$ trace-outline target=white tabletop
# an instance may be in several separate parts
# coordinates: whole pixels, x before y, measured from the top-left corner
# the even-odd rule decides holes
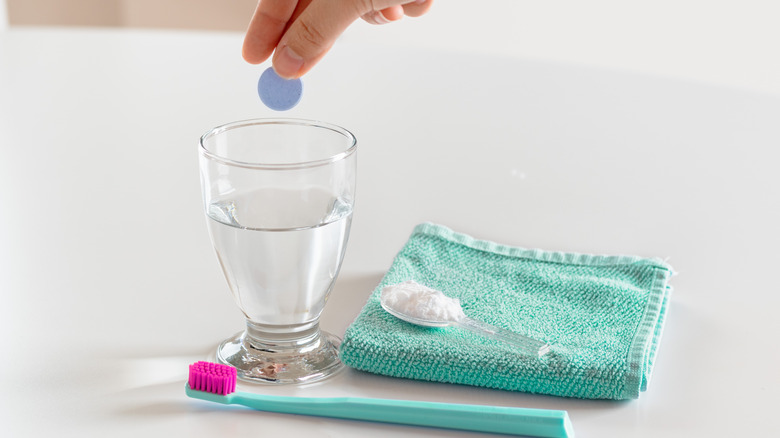
[[[578,437],[772,436],[780,433],[775,415],[780,384],[777,263],[780,176],[776,150],[780,143],[780,96],[571,65],[431,49],[402,50],[397,47],[370,47],[346,37],[305,80],[303,103],[283,116],[320,119],[349,128],[359,138],[358,198],[347,256],[321,325],[341,336],[417,223],[432,221],[479,238],[527,248],[665,258],[677,271],[670,311],[649,389],[638,400],[622,402],[578,400],[389,378],[349,370],[319,385],[254,389],[266,393],[315,396],[346,395],[568,410]],[[183,393],[187,364],[212,355],[217,343],[242,328],[242,315],[232,301],[210,245],[200,201],[195,141],[209,128],[228,121],[280,115],[263,107],[254,91],[262,66],[249,66],[240,59],[240,34],[13,28],[0,35],[0,206],[0,340],[5,352],[0,365],[0,416],[6,436],[323,436],[344,437],[475,436],[480,434],[266,413],[218,406],[187,398]]]

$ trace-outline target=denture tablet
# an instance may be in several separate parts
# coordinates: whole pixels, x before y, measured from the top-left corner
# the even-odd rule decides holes
[[[258,82],[258,93],[261,100],[268,108],[278,111],[285,111],[290,109],[297,105],[301,98],[302,94],[302,83],[300,79],[293,79],[289,80],[282,78],[276,74],[271,66],[262,73]]]

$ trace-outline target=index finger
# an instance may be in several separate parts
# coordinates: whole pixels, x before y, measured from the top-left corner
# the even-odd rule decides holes
[[[242,57],[251,64],[258,64],[266,60],[274,50],[288,25],[299,2],[292,0],[261,0],[258,4],[248,27],[242,47]],[[307,4],[312,0],[301,0]]]

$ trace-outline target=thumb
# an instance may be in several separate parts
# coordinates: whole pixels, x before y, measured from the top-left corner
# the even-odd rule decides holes
[[[352,23],[363,14],[366,2],[362,0],[313,0],[301,13],[281,38],[273,57],[273,66],[278,75],[288,79],[300,77],[314,66],[327,52],[336,40],[346,29]]]

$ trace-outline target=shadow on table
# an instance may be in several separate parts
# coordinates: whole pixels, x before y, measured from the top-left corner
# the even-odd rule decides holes
[[[183,432],[207,433],[220,427],[228,432],[263,430],[265,434],[277,431],[282,432],[293,423],[297,433],[325,436],[359,436],[369,423],[372,431],[383,436],[465,436],[474,437],[483,435],[473,433],[335,419],[260,412],[238,406],[231,406],[190,399],[184,393],[188,364],[198,360],[214,360],[214,345],[206,345],[201,349],[173,356],[129,358],[122,361],[122,387],[108,395],[109,418],[120,423],[145,423],[158,421],[182,423]],[[377,375],[351,369],[347,369],[330,379],[313,384],[297,386],[269,386],[240,383],[238,390],[257,393],[298,397],[354,397],[417,400],[436,402],[506,406],[569,411],[576,428],[577,419],[608,416],[618,410],[631,409],[632,401],[579,400],[442,383],[409,380]],[[370,294],[381,280],[383,273],[361,275],[346,275],[339,279],[328,306],[332,306],[331,312],[323,315],[323,326],[341,336],[346,328],[361,310]]]
[[[348,327],[361,311],[368,298],[384,276],[382,272],[375,273],[353,274],[340,275],[337,279],[321,318],[321,327],[325,330],[342,337]]]

